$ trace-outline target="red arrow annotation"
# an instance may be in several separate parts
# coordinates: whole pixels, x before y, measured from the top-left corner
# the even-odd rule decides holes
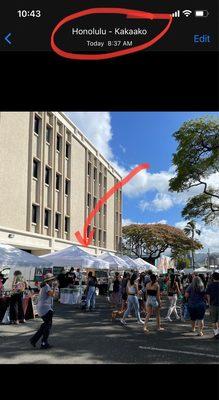
[[[52,33],[50,42],[52,50],[60,56],[66,58],[76,60],[102,60],[109,59],[137,52],[145,49],[153,45],[165,35],[168,31],[172,23],[173,19],[172,14],[162,13],[152,13],[143,11],[126,9],[122,8],[114,8],[101,7],[97,8],[93,8],[80,11],[70,15],[62,19],[55,27]],[[128,18],[133,19],[139,19],[162,20],[168,20],[168,23],[164,29],[157,35],[152,39],[140,45],[134,46],[130,48],[120,50],[112,52],[99,54],[81,54],[72,52],[68,52],[63,50],[56,45],[55,40],[55,36],[56,34],[62,26],[69,22],[85,16],[92,15],[94,14],[119,14],[124,15]]]
[[[86,247],[90,244],[93,239],[95,228],[91,230],[88,237],[88,227],[90,226],[91,222],[95,215],[99,212],[100,208],[104,205],[111,196],[115,194],[116,190],[117,191],[125,185],[137,174],[142,170],[145,169],[149,169],[149,164],[147,163],[142,163],[136,167],[124,178],[107,191],[104,196],[99,199],[95,207],[90,213],[86,219],[83,230],[83,238],[79,231],[75,232],[75,235],[79,243]]]

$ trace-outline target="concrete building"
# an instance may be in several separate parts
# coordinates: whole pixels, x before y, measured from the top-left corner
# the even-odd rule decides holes
[[[74,234],[78,229],[82,234],[85,220],[88,214],[95,206],[99,198],[110,188],[121,179],[120,175],[64,113],[54,112],[0,112],[0,243],[10,244],[29,251],[33,254],[40,255],[65,248],[69,245],[78,243]],[[122,194],[120,189],[116,194],[107,201],[93,220],[90,230],[95,227],[95,236],[92,244],[88,250],[93,254],[100,254],[103,250],[110,251],[119,251],[121,243],[122,213],[121,209],[122,201]]]

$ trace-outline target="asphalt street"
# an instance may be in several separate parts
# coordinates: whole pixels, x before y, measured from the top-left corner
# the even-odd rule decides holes
[[[212,339],[213,333],[210,322],[208,312],[205,319],[205,333],[203,337],[199,337],[191,331],[189,322],[176,321],[166,322],[163,318],[166,314],[166,301],[163,305],[162,312],[162,324],[165,330],[161,332],[156,331],[156,325],[154,317],[149,323],[150,333],[144,333],[142,325],[137,325],[135,317],[127,319],[127,326],[123,327],[118,319],[112,322],[111,317],[112,310],[104,297],[98,296],[97,301],[97,309],[93,312],[84,312],[76,305],[69,305],[55,304],[54,322],[50,342],[54,347],[48,350],[33,349],[28,341],[41,322],[40,318],[29,320],[26,324],[14,325],[0,325],[0,364],[122,364],[209,364],[219,364],[219,341]]]

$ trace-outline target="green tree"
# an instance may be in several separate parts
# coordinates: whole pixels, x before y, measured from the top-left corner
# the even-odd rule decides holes
[[[199,186],[202,192],[190,198],[182,212],[182,216],[186,219],[200,218],[206,223],[212,222],[219,217],[219,183],[211,184],[208,179],[210,175],[219,171],[219,118],[207,117],[185,122],[177,132],[173,135],[178,143],[177,151],[173,156],[173,163],[176,168],[176,176],[170,180],[169,187],[170,191],[182,192],[191,188]]]
[[[192,221],[189,221],[184,229],[186,236],[190,236],[194,241],[195,234],[199,235],[200,237],[201,232],[202,231],[198,229],[197,230],[195,221],[191,220]],[[195,249],[191,249],[192,255],[192,266],[194,270],[195,264],[194,256],[195,254]]]
[[[133,225],[123,226],[123,245],[125,248],[139,257],[145,256],[150,263],[154,264],[155,259],[159,258],[162,253],[167,249],[171,249],[172,254],[178,254],[187,253],[193,249],[199,249],[203,246],[197,241],[186,236],[183,230],[170,226],[166,224],[131,224]]]

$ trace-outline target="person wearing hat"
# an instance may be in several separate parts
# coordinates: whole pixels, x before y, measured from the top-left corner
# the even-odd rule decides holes
[[[38,330],[30,340],[31,345],[36,348],[36,344],[41,337],[42,337],[41,345],[41,349],[48,349],[51,347],[48,342],[48,339],[52,325],[53,311],[53,298],[56,292],[57,283],[55,283],[56,277],[51,273],[47,273],[44,278],[41,284],[41,288],[37,305],[37,310],[38,314],[43,320],[43,322]]]

